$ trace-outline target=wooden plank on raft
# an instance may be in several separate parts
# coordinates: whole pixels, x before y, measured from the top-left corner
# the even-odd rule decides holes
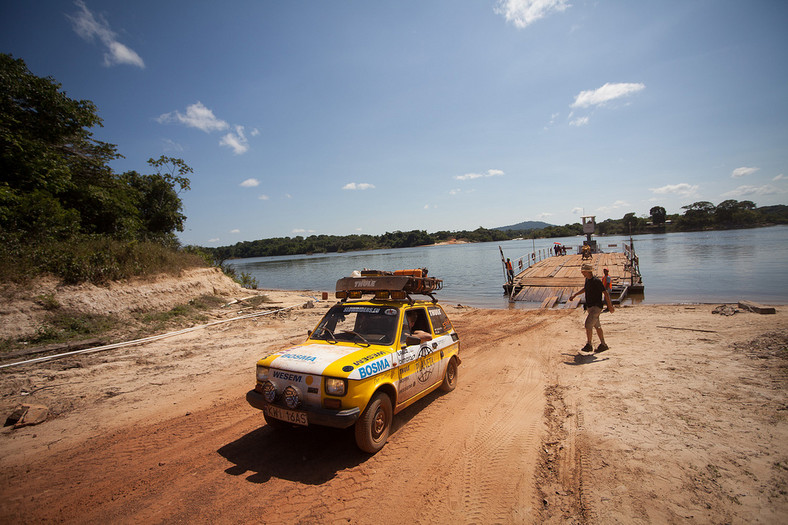
[[[564,308],[569,309],[573,309],[577,308],[580,302],[580,299],[581,298],[577,297],[566,303]]]
[[[548,309],[552,308],[555,303],[557,299],[557,296],[553,296],[546,298],[542,303],[540,308],[544,309]]]
[[[750,301],[739,301],[738,306],[739,308],[756,313],[763,314],[775,314],[776,312],[775,308],[767,306]]]

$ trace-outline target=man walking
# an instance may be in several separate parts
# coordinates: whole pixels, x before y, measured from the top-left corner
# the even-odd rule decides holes
[[[604,339],[604,335],[599,318],[605,303],[606,303],[610,312],[614,312],[614,308],[608,291],[605,287],[601,280],[593,275],[593,267],[589,264],[583,264],[581,267],[581,272],[585,278],[584,288],[579,290],[570,296],[570,300],[581,294],[585,294],[585,300],[587,311],[587,316],[585,322],[585,326],[587,338],[587,344],[583,347],[582,352],[590,352],[594,351],[592,343],[593,339],[593,331],[595,327],[600,341],[600,343],[595,352],[602,352],[608,349]]]

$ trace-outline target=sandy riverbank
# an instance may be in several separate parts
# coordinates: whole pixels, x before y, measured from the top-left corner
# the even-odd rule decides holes
[[[271,302],[249,310],[240,303],[208,312],[210,321],[293,306],[297,308],[216,325],[146,344],[0,371],[0,416],[24,402],[48,406],[53,416],[40,425],[5,431],[0,437],[0,517],[3,521],[34,522],[176,521],[185,518],[228,523],[266,518],[267,522],[378,522],[369,507],[399,509],[389,514],[391,523],[453,523],[458,522],[557,523],[784,523],[788,517],[788,384],[788,307],[778,307],[774,316],[740,312],[730,317],[712,314],[715,305],[642,305],[621,308],[602,317],[611,350],[591,358],[577,359],[577,349],[583,344],[582,311],[491,310],[446,306],[463,344],[458,390],[443,396],[436,395],[397,416],[396,429],[385,449],[371,458],[358,452],[344,433],[316,430],[285,436],[272,432],[242,398],[252,385],[255,359],[273,349],[299,342],[331,303],[317,301],[320,292],[266,292]],[[60,300],[95,304],[100,296],[120,313],[142,307],[133,302],[164,297],[158,307],[170,308],[192,293],[204,294],[202,274],[143,288],[140,283],[90,290]],[[250,294],[216,276],[210,288],[227,302]],[[10,298],[0,315],[8,316]]]

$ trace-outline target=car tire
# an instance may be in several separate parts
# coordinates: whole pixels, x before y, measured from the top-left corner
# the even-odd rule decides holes
[[[373,454],[383,448],[390,434],[393,415],[392,403],[390,397],[386,394],[382,392],[377,392],[371,399],[366,408],[355,425],[355,438],[358,447],[365,452]]]
[[[447,366],[443,381],[440,387],[442,391],[447,392],[451,392],[456,388],[458,379],[458,370],[457,359],[454,357],[452,357],[449,362]]]

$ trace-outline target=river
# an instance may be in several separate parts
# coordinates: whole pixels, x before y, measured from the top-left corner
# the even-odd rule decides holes
[[[630,301],[655,304],[666,303],[731,303],[744,299],[767,304],[788,304],[788,225],[763,228],[719,231],[637,235],[633,238],[646,292]],[[441,301],[488,308],[533,307],[529,304],[510,305],[502,290],[504,280],[499,245],[512,261],[532,251],[549,250],[557,242],[576,247],[582,243],[583,236],[560,238],[430,246],[342,253],[240,259],[229,261],[238,271],[247,273],[256,279],[260,288],[329,291],[332,297],[336,280],[362,268],[385,270],[427,267],[431,276],[443,279],[443,290],[436,294]],[[609,245],[629,242],[627,236],[595,237],[602,251],[617,251]]]

